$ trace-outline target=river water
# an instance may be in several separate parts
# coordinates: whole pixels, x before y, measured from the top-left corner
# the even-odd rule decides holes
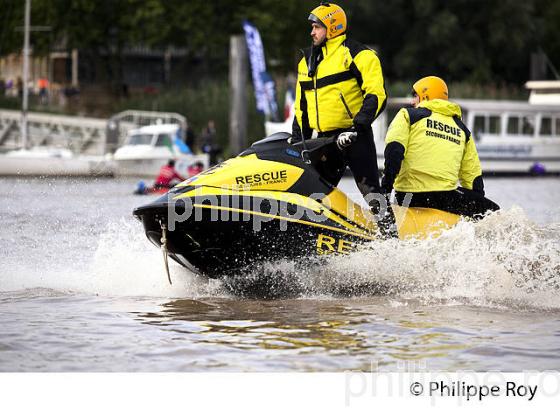
[[[172,286],[167,283],[160,252],[146,240],[141,225],[130,216],[133,208],[154,199],[132,195],[134,180],[16,179],[0,179],[0,371],[315,371],[372,370],[411,371],[560,370],[560,178],[487,179],[487,195],[501,205],[503,210],[476,224],[463,222],[437,239],[407,242],[392,240],[375,244],[349,256],[303,270],[286,262],[263,268],[259,275],[275,275],[276,286],[289,288],[296,282],[298,291],[282,298],[265,300],[243,295],[251,279],[235,283],[202,279],[171,262]],[[344,179],[340,187],[356,195],[352,180]]]

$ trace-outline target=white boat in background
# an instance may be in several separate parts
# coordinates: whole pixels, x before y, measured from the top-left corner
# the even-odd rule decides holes
[[[551,105],[556,106],[560,105],[560,81],[557,80],[553,81],[528,81],[525,86],[530,90],[529,103],[535,105]]]
[[[534,105],[526,102],[470,100],[459,100],[467,127],[472,130],[484,173],[506,174],[525,173],[560,173],[560,105]]]
[[[116,176],[133,176],[153,178],[158,175],[159,169],[171,159],[176,159],[175,168],[179,174],[188,177],[188,168],[196,163],[202,163],[204,170],[209,167],[209,156],[205,154],[194,155],[189,148],[181,139],[181,127],[177,124],[156,124],[142,127],[129,131],[123,145],[117,149],[113,156],[116,166]]]
[[[529,101],[454,99],[462,108],[464,122],[473,133],[481,162],[485,175],[528,174],[532,173],[543,174],[560,174],[560,81],[530,81],[525,86],[531,90]],[[374,133],[379,167],[383,170],[384,160],[383,153],[385,144],[384,139],[390,122],[399,109],[410,105],[410,98],[389,98],[387,108],[374,122],[372,126]],[[281,123],[266,122],[265,127],[268,136],[274,132],[291,132],[293,115]]]
[[[34,147],[30,149],[22,149],[11,151],[0,156],[0,175],[5,176],[51,176],[106,177],[113,176],[115,171],[114,163],[101,156],[74,155],[69,149],[48,147]]]

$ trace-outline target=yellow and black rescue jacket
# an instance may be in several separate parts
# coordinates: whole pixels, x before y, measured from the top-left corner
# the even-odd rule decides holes
[[[417,108],[404,108],[399,111],[389,127],[386,137],[385,164],[387,178],[394,178],[394,189],[399,192],[419,192],[448,191],[456,189],[458,180],[464,188],[483,192],[480,161],[471,133],[461,120],[461,109],[457,104],[444,100],[434,100],[421,102]]]
[[[296,90],[294,136],[301,132],[306,139],[310,137],[313,129],[322,132],[348,128],[354,125],[369,126],[385,107],[386,101],[386,94],[380,61],[374,51],[355,41],[346,38],[345,34],[327,41],[319,50],[310,48],[303,51],[304,55],[298,65],[298,79]]]

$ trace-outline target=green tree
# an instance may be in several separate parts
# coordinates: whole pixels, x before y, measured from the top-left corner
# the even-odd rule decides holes
[[[96,71],[104,74],[95,80],[118,83],[122,80],[123,52],[127,47],[145,46],[164,50],[168,47],[178,47],[185,51],[189,72],[193,71],[193,79],[223,77],[227,72],[230,35],[242,33],[242,21],[248,19],[259,28],[265,47],[266,56],[272,71],[281,72],[294,71],[299,55],[297,50],[310,45],[308,14],[319,2],[308,0],[214,0],[32,0],[32,25],[50,25],[51,33],[32,33],[32,45],[36,54],[45,53],[55,46],[80,49],[82,57],[100,65]],[[393,80],[411,80],[427,74],[438,74],[450,80],[478,83],[522,83],[528,79],[531,53],[541,48],[556,67],[560,66],[560,38],[557,27],[560,16],[560,0],[394,0],[385,2],[365,0],[338,0],[349,16],[349,35],[363,43],[375,46],[380,55],[386,76]],[[23,24],[23,0],[3,0],[3,9],[0,18],[0,56],[21,50],[22,32],[15,29]]]

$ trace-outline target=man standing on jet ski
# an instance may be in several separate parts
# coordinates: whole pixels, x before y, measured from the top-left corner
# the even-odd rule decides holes
[[[379,198],[372,200],[372,194],[381,194],[375,147],[371,125],[375,118],[384,110],[386,103],[386,94],[380,61],[375,52],[363,45],[346,37],[347,19],[344,10],[338,5],[331,3],[322,3],[309,14],[312,30],[312,47],[304,50],[303,56],[298,65],[298,72],[292,142],[311,138],[314,129],[320,137],[340,136],[337,141],[338,149],[333,154],[339,158],[334,160],[343,161],[351,170],[359,190],[376,214],[379,207]]]
[[[391,123],[386,136],[385,161],[385,168],[382,186],[388,193],[395,189],[397,202],[401,204],[406,201],[407,194],[413,194],[409,207],[433,208],[465,216],[476,217],[490,211],[498,210],[499,206],[485,197],[481,166],[472,134],[461,120],[461,108],[455,103],[448,101],[448,89],[446,84],[440,77],[430,76],[421,79],[413,85],[413,107],[401,109]],[[462,187],[456,188],[459,181]]]

